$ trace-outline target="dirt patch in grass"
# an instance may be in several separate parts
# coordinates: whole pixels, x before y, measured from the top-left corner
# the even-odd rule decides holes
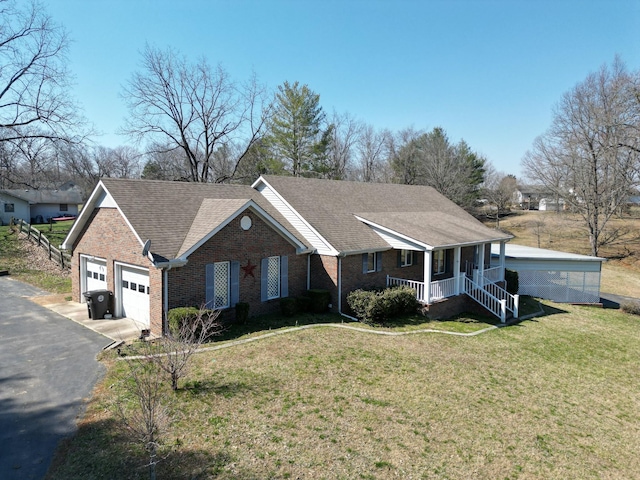
[[[173,420],[163,440],[159,478],[237,479],[278,478],[527,478],[634,478],[638,468],[640,408],[636,379],[639,368],[640,330],[637,318],[619,311],[545,303],[549,315],[470,338],[426,334],[386,337],[335,329],[310,329],[218,351],[199,354],[183,386],[175,395],[167,390]],[[98,387],[77,437],[64,446],[48,479],[105,478],[146,479],[144,452],[125,436],[108,406],[122,391],[117,377],[126,371],[123,362],[105,354],[109,373]]]

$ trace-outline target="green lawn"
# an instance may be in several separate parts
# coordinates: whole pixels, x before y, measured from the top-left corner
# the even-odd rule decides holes
[[[389,337],[331,327],[306,329],[197,355],[190,373],[176,394],[168,390],[164,396],[171,414],[161,450],[163,459],[158,466],[158,478],[231,479],[304,479],[478,478],[497,479],[636,478],[640,467],[640,394],[637,380],[640,369],[640,318],[617,311],[547,303],[547,315],[471,337],[426,333]],[[115,398],[124,395],[119,377],[127,371],[125,363],[110,354],[103,357],[109,373],[98,386],[76,437],[63,445],[47,479],[147,478],[144,454],[116,420],[111,406]]]

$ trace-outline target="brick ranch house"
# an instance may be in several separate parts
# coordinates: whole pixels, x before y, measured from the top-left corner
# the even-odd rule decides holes
[[[83,292],[98,289],[114,291],[115,316],[131,318],[157,335],[166,330],[166,311],[179,306],[205,306],[232,312],[236,302],[249,302],[251,316],[279,311],[281,297],[298,296],[311,288],[327,289],[331,294],[333,312],[349,315],[346,296],[353,289],[409,284],[430,316],[446,317],[481,305],[504,320],[507,314],[517,315],[517,299],[503,291],[505,243],[513,237],[497,230],[490,229],[430,187],[325,180],[262,175],[252,186],[209,184],[104,178],[98,183],[61,247],[73,252],[72,273],[73,299],[84,302]],[[491,243],[499,244],[499,264],[490,269]]]

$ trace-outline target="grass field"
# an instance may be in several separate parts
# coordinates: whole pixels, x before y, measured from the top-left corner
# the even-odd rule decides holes
[[[176,394],[167,389],[164,397],[172,414],[161,449],[163,459],[158,466],[158,478],[229,479],[366,479],[417,478],[495,479],[637,478],[640,462],[640,395],[636,384],[640,366],[640,319],[615,310],[547,304],[548,315],[472,337],[457,337],[435,333],[387,337],[326,327],[299,331],[196,356],[192,370]],[[97,389],[75,439],[64,444],[47,479],[147,478],[144,453],[115,420],[111,402],[125,396],[119,378],[127,372],[124,361],[105,355],[109,373]]]

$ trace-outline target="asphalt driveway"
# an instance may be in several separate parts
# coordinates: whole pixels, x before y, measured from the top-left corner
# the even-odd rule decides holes
[[[48,293],[7,277],[0,277],[0,479],[42,479],[50,464],[55,449],[60,440],[76,432],[76,420],[84,411],[84,401],[89,397],[96,382],[104,373],[104,368],[96,360],[96,356],[111,340],[27,299]]]

